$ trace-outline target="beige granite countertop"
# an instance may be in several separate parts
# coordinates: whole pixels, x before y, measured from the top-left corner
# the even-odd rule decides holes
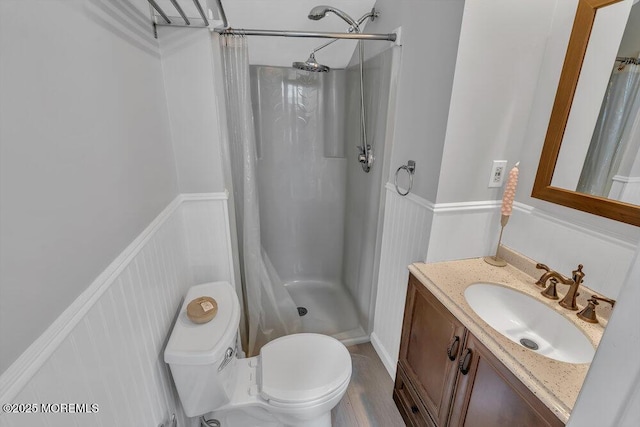
[[[549,408],[566,424],[590,365],[591,364],[574,364],[556,361],[529,350],[505,337],[486,323],[473,311],[464,298],[464,290],[471,284],[477,282],[490,282],[516,289],[543,302],[579,327],[597,348],[604,330],[601,324],[590,324],[577,318],[574,311],[567,310],[559,306],[556,301],[546,299],[540,295],[540,289],[533,283],[537,280],[511,265],[504,267],[493,267],[480,258],[426,264],[422,263],[415,263],[409,266],[411,273],[443,303],[456,318],[478,339]]]

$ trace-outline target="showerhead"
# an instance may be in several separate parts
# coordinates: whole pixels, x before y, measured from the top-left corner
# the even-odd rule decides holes
[[[330,8],[329,6],[324,6],[320,5],[322,6],[317,6],[312,9],[308,14],[308,18],[312,20],[319,20],[325,17]]]
[[[329,72],[331,67],[317,63],[314,53],[311,53],[309,58],[304,62],[293,62],[292,66],[298,69],[311,72]]]
[[[308,18],[312,20],[319,20],[325,17],[328,12],[332,12],[338,16],[359,32],[359,27],[357,22],[347,14],[340,10],[331,6],[321,5],[313,8],[308,14]]]

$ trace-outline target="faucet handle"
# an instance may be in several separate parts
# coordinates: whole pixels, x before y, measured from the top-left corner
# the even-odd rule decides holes
[[[550,281],[550,285],[544,290],[540,292],[544,297],[554,300],[558,300],[559,298],[557,294],[557,290],[556,287],[558,283],[558,282],[556,278],[551,278]]]
[[[592,295],[592,297],[587,300],[587,306],[582,310],[576,314],[579,318],[587,322],[592,323],[599,323],[596,314],[596,306],[599,305],[598,300],[606,302],[614,306],[616,301],[612,299],[596,296],[598,295]]]
[[[590,299],[598,300],[609,303],[612,307],[614,307],[616,302],[616,300],[611,299],[604,297],[600,297],[596,295],[592,295],[592,298]],[[597,306],[597,301],[596,304]]]

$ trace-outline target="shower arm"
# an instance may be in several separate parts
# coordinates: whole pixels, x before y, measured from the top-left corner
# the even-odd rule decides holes
[[[359,66],[360,88],[361,120],[362,141],[358,147],[359,151],[358,160],[364,172],[369,173],[374,159],[371,147],[368,143],[366,132],[366,114],[364,98],[364,73],[363,69],[364,55],[364,48],[362,43],[358,43],[359,55]],[[372,10],[364,15],[359,19],[355,21],[347,15],[334,9],[329,10],[350,24],[348,30],[349,33],[360,33],[360,26],[368,19],[374,21],[380,14],[374,7]],[[339,39],[334,39],[314,49],[311,55],[337,41]]]
[[[371,12],[369,12],[361,17],[361,18],[357,20],[357,28],[352,25],[347,29],[348,34],[353,32],[360,33],[360,27],[369,17],[373,21],[381,14],[374,8]],[[312,52],[314,54],[318,51],[334,43],[341,39],[334,39],[314,49]]]
[[[398,39],[398,34],[394,33],[382,34],[366,34],[358,32],[341,33],[327,32],[287,31],[273,30],[251,29],[235,29],[230,26],[221,0],[214,0],[219,16],[222,21],[222,27],[211,28],[215,33],[250,36],[290,37],[303,38],[319,38],[342,39],[380,41],[387,41],[396,42]],[[370,17],[372,21],[380,15],[374,8],[373,10],[365,15],[357,21],[358,26],[366,19]],[[157,23],[157,25],[170,25],[170,21],[166,24]],[[147,0],[151,3],[155,0]]]

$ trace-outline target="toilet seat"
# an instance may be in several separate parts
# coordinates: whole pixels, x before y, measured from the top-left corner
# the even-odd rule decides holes
[[[261,397],[277,406],[288,406],[302,404],[312,404],[329,398],[344,388],[345,383],[348,384],[351,374],[351,360],[348,350],[337,340],[326,335],[306,333],[285,336],[275,340],[262,347],[260,354],[261,361],[260,378],[259,384]]]

